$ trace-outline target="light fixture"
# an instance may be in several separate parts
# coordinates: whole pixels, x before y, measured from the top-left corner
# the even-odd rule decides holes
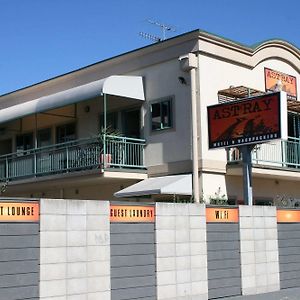
[[[184,77],[180,76],[179,75],[178,79],[181,84],[187,85],[186,79]]]

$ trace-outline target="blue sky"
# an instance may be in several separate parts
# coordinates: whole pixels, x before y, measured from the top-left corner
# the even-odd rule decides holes
[[[152,41],[144,39],[139,36],[140,31],[160,36],[159,28],[148,23],[147,18],[176,27],[176,32],[169,32],[167,38],[197,29],[201,29],[233,40],[248,45],[252,45],[267,39],[280,38],[288,41],[300,48],[300,19],[299,15],[300,7],[300,0],[283,1],[275,0],[197,0],[191,1],[185,0],[63,0],[0,0],[0,34],[1,38],[0,57],[0,94],[4,94],[99,61],[129,51],[148,45]]]

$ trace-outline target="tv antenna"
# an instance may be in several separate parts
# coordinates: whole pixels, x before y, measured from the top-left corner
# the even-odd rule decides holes
[[[160,37],[147,33],[143,32],[139,32],[139,35],[144,38],[147,39],[151,40],[155,42],[160,42],[162,41]]]
[[[172,26],[149,19],[147,19],[147,22],[160,28],[161,32],[161,36],[160,37],[152,34],[141,32],[138,34],[143,37],[151,40],[155,42],[160,42],[166,40],[166,35],[167,31],[170,31],[175,32],[176,30],[177,29],[173,26]]]

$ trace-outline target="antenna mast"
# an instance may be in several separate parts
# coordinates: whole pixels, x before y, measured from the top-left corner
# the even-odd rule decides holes
[[[166,38],[166,33],[167,31],[171,31],[175,32],[176,30],[174,26],[170,26],[163,23],[160,23],[160,22],[149,19],[147,20],[150,24],[160,27],[161,31],[161,40],[165,40]]]
[[[166,38],[166,32],[169,31],[175,32],[176,31],[175,27],[167,25],[163,23],[149,19],[148,18],[147,22],[160,28],[161,32],[161,36],[160,37],[155,35],[143,32],[139,32],[139,35],[143,37],[144,38],[149,39],[155,42],[160,42],[165,40]]]

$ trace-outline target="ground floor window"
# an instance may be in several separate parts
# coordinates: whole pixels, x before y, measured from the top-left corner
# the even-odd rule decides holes
[[[267,198],[261,197],[263,198],[256,197],[258,198],[254,198],[254,205],[265,206],[272,206],[273,204],[273,199],[271,198]]]

